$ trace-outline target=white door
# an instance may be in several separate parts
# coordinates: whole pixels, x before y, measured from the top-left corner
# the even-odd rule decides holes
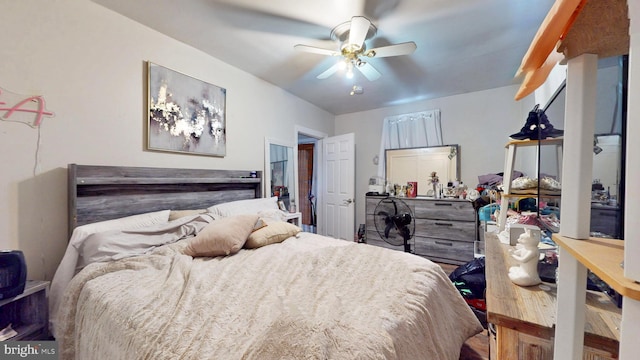
[[[320,162],[322,178],[321,185],[321,207],[319,216],[318,233],[324,235],[350,241],[353,241],[355,232],[355,148],[354,133],[322,139],[322,158]]]

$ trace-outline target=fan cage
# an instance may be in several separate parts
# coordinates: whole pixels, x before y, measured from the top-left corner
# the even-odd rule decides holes
[[[408,205],[403,201],[397,198],[386,198],[379,201],[374,211],[374,223],[379,236],[386,242],[395,246],[404,246],[405,252],[412,252],[411,250],[415,228],[415,223],[413,213]]]

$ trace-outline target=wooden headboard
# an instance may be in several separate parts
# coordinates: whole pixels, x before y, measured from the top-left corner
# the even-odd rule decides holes
[[[85,224],[149,212],[168,209],[175,210],[202,209],[221,203],[238,200],[262,197],[262,171],[257,171],[257,178],[252,178],[249,171],[190,169],[107,166],[99,166],[68,164],[69,232],[70,236],[75,227]]]

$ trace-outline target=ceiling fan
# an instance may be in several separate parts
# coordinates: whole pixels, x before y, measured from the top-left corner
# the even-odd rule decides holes
[[[416,50],[416,45],[413,41],[390,45],[371,49],[367,49],[365,41],[374,37],[378,31],[376,27],[368,18],[361,16],[354,16],[351,20],[338,25],[331,30],[331,39],[341,43],[339,50],[321,48],[307,45],[299,44],[294,46],[295,50],[329,56],[342,56],[343,59],[317,76],[318,79],[326,79],[342,68],[346,68],[348,78],[353,77],[354,68],[359,70],[369,81],[373,81],[377,79],[381,76],[380,72],[373,67],[370,63],[366,61],[369,58],[377,58],[407,55],[411,54]]]

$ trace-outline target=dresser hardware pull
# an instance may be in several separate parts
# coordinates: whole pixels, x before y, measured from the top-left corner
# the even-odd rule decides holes
[[[438,206],[451,206],[454,204],[450,203],[442,202],[443,203],[439,202],[435,202],[435,205]]]
[[[451,223],[442,223],[436,222],[435,225],[442,226],[453,226],[453,224]]]
[[[439,245],[452,246],[453,246],[453,243],[446,242],[436,241],[435,240],[435,244]]]

